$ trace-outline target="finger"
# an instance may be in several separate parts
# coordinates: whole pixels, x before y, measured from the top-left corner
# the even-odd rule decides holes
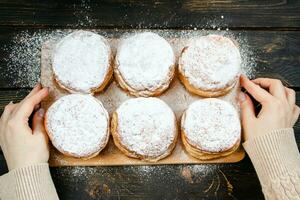
[[[40,108],[37,112],[35,112],[33,119],[32,129],[33,133],[33,135],[37,135],[42,134],[45,138],[45,139],[48,144],[48,137],[45,130],[44,126],[43,122],[44,124],[44,113],[45,113],[44,109]]]
[[[244,87],[248,92],[250,94],[254,97],[254,99],[261,103],[262,105],[268,102],[272,99],[272,95],[270,94],[265,90],[258,85],[249,80],[246,76],[242,75],[241,74],[240,82],[242,87]]]
[[[31,97],[31,96],[36,94],[36,93],[42,89],[42,87],[40,83],[37,83],[31,91],[25,98],[25,99]]]
[[[16,114],[19,118],[28,119],[31,114],[33,111],[35,106],[39,104],[48,94],[49,93],[47,88],[43,88],[35,94],[30,97],[29,98],[24,100],[25,101],[19,104],[18,110]]]
[[[255,111],[253,103],[250,97],[246,94],[242,92],[241,92],[239,96],[239,101],[241,109],[241,113],[242,123],[243,127],[247,127],[250,123],[252,121],[256,118],[255,113]]]
[[[283,99],[285,100],[286,98],[285,88],[280,80],[276,79],[264,78],[258,78],[251,81],[261,86],[262,88],[267,89],[269,90],[270,94],[278,98]]]
[[[296,94],[294,90],[289,88],[285,87],[286,96],[289,104],[290,106],[294,106],[296,102]]]
[[[1,117],[2,121],[3,119],[5,122],[8,117],[13,111],[16,106],[17,105],[13,104],[12,100],[10,103],[6,105],[2,114]]]
[[[38,104],[34,106],[34,111],[35,111],[39,110],[41,105],[39,104]]]

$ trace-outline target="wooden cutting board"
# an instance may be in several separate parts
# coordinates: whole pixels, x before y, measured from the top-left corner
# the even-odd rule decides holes
[[[50,166],[107,166],[122,165],[177,164],[216,163],[230,163],[237,162],[243,159],[245,155],[243,148],[241,147],[235,152],[229,156],[206,161],[202,161],[189,156],[182,146],[182,144],[180,136],[174,150],[170,156],[155,163],[151,163],[127,157],[119,151],[113,143],[112,138],[110,138],[108,145],[98,156],[87,160],[68,157],[60,153],[53,147],[51,147],[50,160],[49,159]],[[53,48],[58,38],[45,42],[42,47],[41,54],[41,82],[44,87],[49,87],[50,91],[49,97],[42,103],[42,107],[46,109],[57,99],[62,96],[69,94],[68,92],[60,88],[55,82],[53,78],[51,66],[51,59]],[[178,123],[180,122],[180,118],[185,109],[194,101],[201,98],[201,97],[188,93],[180,82],[176,76],[171,84],[169,89],[159,97],[169,105],[175,113]],[[95,97],[100,100],[111,115],[121,103],[130,98],[134,98],[120,89],[115,81],[112,81],[109,85],[103,92],[95,94]],[[194,31],[190,34],[185,31],[172,31],[156,30],[159,34],[169,41],[173,48],[177,58],[185,44],[194,37],[205,34],[205,31]],[[112,48],[114,55],[121,36],[122,37],[136,31],[101,31],[95,31],[103,35],[107,36]],[[219,98],[230,102],[239,110],[237,102],[237,95],[240,90],[238,83],[235,88],[228,94]]]

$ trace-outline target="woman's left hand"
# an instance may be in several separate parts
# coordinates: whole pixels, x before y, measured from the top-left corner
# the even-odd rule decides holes
[[[44,110],[40,108],[39,110],[35,112],[33,119],[32,130],[29,126],[29,117],[39,105],[42,100],[48,95],[48,89],[43,87],[38,83],[33,90],[20,102],[15,104],[11,103],[6,106],[0,120],[0,145],[4,154],[9,170],[23,167],[35,164],[43,163],[47,163],[49,158],[48,137],[45,131],[43,123]]]

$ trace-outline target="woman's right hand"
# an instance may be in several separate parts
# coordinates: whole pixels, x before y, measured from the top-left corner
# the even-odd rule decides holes
[[[248,95],[242,92],[241,92],[239,100],[240,101],[242,116],[242,123],[244,135],[244,140],[246,141],[275,130],[287,128],[292,128],[296,122],[299,116],[300,109],[295,103],[296,100],[295,91],[286,87],[284,87],[280,80],[276,79],[264,78],[258,78],[251,81],[246,76],[242,75],[240,79],[241,86],[246,89],[249,94],[257,101],[262,105],[262,108],[256,117],[255,113],[254,106],[252,101]]]

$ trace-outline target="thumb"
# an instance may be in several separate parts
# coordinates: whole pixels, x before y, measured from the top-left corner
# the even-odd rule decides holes
[[[32,127],[34,136],[35,135],[42,134],[45,138],[46,142],[48,142],[48,137],[46,131],[44,127],[44,114],[45,112],[43,108],[41,108],[37,111],[36,111],[33,117],[33,125]]]
[[[242,126],[247,129],[248,126],[249,128],[251,121],[252,121],[256,118],[255,113],[255,111],[254,106],[252,101],[248,95],[242,92],[239,95],[239,101],[241,109]]]

